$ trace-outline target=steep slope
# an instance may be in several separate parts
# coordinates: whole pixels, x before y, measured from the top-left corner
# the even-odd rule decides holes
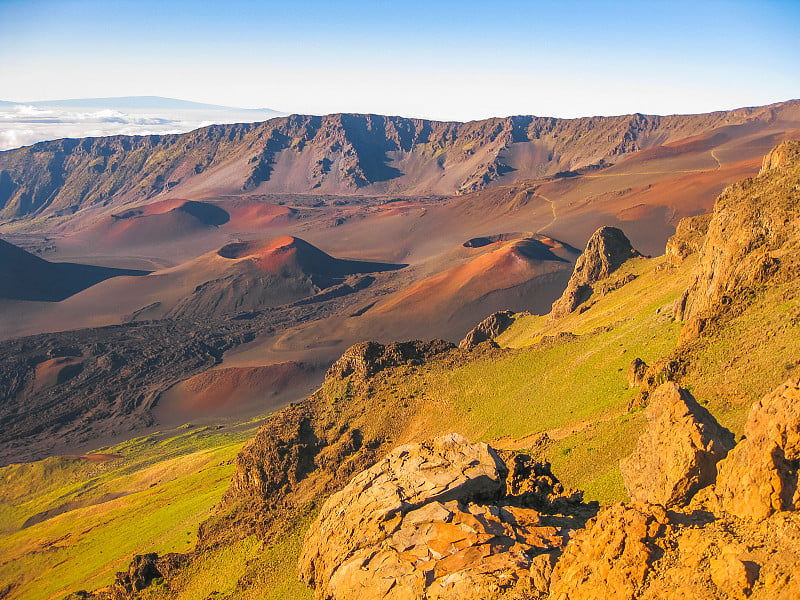
[[[686,336],[697,335],[705,326],[706,320],[714,317],[728,305],[739,299],[748,291],[771,281],[786,281],[796,278],[800,272],[800,190],[797,183],[800,172],[800,142],[784,142],[765,157],[762,169],[757,178],[749,179],[726,190],[717,200],[704,243],[700,251],[700,260],[694,282],[687,292],[679,311],[679,317],[688,322]]]
[[[586,489],[588,497],[609,503],[628,500],[618,461],[633,451],[639,434],[657,432],[660,443],[642,442],[636,460],[646,478],[668,461],[646,463],[649,448],[681,449],[683,443],[702,452],[714,444],[694,433],[716,429],[715,422],[737,434],[748,433],[725,459],[715,452],[716,480],[704,460],[702,489],[668,497],[669,509],[646,503],[607,506],[584,529],[566,513],[558,517],[577,530],[556,562],[561,547],[554,544],[536,564],[551,597],[594,598],[598,593],[626,598],[694,597],[699,598],[796,597],[798,543],[797,494],[797,377],[800,373],[800,299],[795,258],[797,157],[786,147],[770,159],[763,175],[724,191],[710,220],[722,233],[712,249],[701,218],[680,226],[672,247],[680,251],[661,258],[632,257],[594,285],[586,308],[556,319],[522,314],[493,340],[500,348],[484,343],[463,351],[444,343],[358,344],[330,370],[323,387],[309,398],[274,414],[239,456],[233,482],[218,512],[201,527],[198,548],[181,556],[143,557],[118,577],[115,589],[122,597],[177,598],[206,597],[219,589],[234,597],[310,595],[292,586],[301,539],[324,497],[345,487],[351,477],[375,464],[399,445],[454,431],[527,456],[510,457],[514,465],[547,460],[565,485]],[[682,323],[674,319],[676,303],[687,289],[716,301],[704,328],[678,343]],[[653,408],[643,412],[629,402],[638,394],[626,379],[626,369],[637,358],[651,365],[643,379],[653,390]],[[735,258],[716,262],[728,276],[721,296],[703,279],[706,263],[719,254]],[[767,494],[749,494],[740,474],[751,463]],[[418,524],[434,526],[430,517],[469,519],[461,510],[448,510],[420,516]],[[409,533],[403,510],[382,522],[388,530]],[[517,526],[499,504],[485,523]],[[775,268],[757,270],[765,256],[779,260]],[[447,538],[446,552],[458,549],[462,539]],[[686,427],[666,429],[674,413]],[[407,546],[423,551],[424,534]],[[487,237],[471,245],[509,243]],[[776,512],[763,521],[746,515]],[[401,557],[416,565],[423,556]],[[459,560],[459,567],[483,562]],[[676,483],[672,471],[664,481]]]
[[[293,115],[260,123],[213,126],[180,135],[94,138],[54,141],[0,153],[0,217],[7,219],[32,215],[64,215],[83,208],[140,201],[170,192],[193,198],[250,191],[294,193],[329,193],[456,194],[482,189],[507,175],[516,179],[558,174],[571,175],[578,167],[613,164],[636,151],[718,131],[720,135],[712,145],[740,135],[773,135],[800,127],[800,103],[788,103],[700,115],[595,117],[564,119],[524,116],[464,123],[449,123],[373,115],[338,114],[321,117]]]
[[[70,263],[53,263],[35,256],[7,242],[0,240],[0,299],[58,302],[109,278],[121,276],[145,276],[148,271],[109,268],[96,266]]]

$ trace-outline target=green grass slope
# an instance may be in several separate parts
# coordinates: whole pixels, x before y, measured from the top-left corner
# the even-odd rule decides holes
[[[167,435],[150,435],[97,451],[120,456],[114,460],[91,462],[84,459],[55,457],[29,464],[11,465],[0,469],[0,581],[8,599],[34,599],[57,598],[80,589],[94,589],[111,584],[117,571],[125,570],[133,555],[148,552],[184,552],[194,547],[199,523],[207,518],[227,487],[233,468],[233,459],[244,443],[254,433],[255,423],[232,430],[201,427]]]

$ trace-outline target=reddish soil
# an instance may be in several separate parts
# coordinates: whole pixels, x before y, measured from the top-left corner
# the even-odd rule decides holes
[[[309,393],[316,383],[315,369],[298,362],[286,362],[272,365],[253,367],[234,367],[209,370],[194,376],[176,385],[161,396],[154,413],[161,424],[176,424],[199,416],[230,415],[244,416],[268,412]]]

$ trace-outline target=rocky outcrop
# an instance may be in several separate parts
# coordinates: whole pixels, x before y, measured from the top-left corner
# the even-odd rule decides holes
[[[525,458],[514,463],[513,487],[522,494],[515,496],[506,494],[507,466],[487,444],[471,444],[454,433],[425,443],[399,447],[376,465],[355,477],[344,489],[330,497],[306,535],[299,563],[301,578],[315,588],[315,598],[353,600],[446,598],[473,599],[486,598],[518,585],[545,592],[554,559],[567,540],[566,530],[548,522],[546,515],[525,505],[537,502],[547,504],[560,497],[566,502],[581,503],[579,498],[557,494],[549,468],[532,466]],[[527,487],[521,481],[531,475],[535,480]]]
[[[762,166],[759,172],[759,177],[774,169],[782,167],[788,163],[800,159],[800,145],[796,142],[784,142],[771,150],[764,158],[762,162]]]
[[[431,357],[453,349],[454,345],[443,340],[433,340],[428,342],[416,341],[400,342],[384,345],[374,341],[362,342],[350,347],[328,370],[326,377],[342,379],[352,374],[361,379],[369,377],[387,368],[404,365],[417,365]]]
[[[474,347],[483,342],[492,340],[508,328],[514,321],[514,311],[499,311],[494,313],[485,319],[466,335],[464,339],[459,344],[459,348],[464,349],[469,349]]]
[[[683,218],[679,222],[675,234],[668,239],[666,246],[666,256],[673,265],[679,265],[689,256],[699,252],[705,240],[711,218],[711,214],[705,214]]]
[[[696,495],[689,507],[680,502],[666,511],[661,500],[696,479],[697,470],[686,466],[697,462],[710,430],[720,426],[696,416],[698,407],[687,393],[671,383],[660,386],[651,397],[649,427],[623,472],[635,502],[607,507],[573,536],[553,569],[548,599],[555,600],[588,600],[596,598],[623,600],[658,600],[666,598],[703,600],[788,599],[800,596],[800,520],[797,470],[800,460],[800,379],[795,378],[777,388],[752,407],[745,429],[745,438],[718,464],[717,484]],[[631,465],[644,465],[631,490],[630,478]],[[722,430],[720,446],[730,443],[729,434]],[[681,470],[685,482],[675,487],[671,482],[678,479]]]
[[[734,437],[732,433],[720,426],[710,413],[696,402],[688,391],[680,388],[674,382],[666,382],[651,395],[647,410],[648,428],[642,435],[633,454],[621,462],[620,466],[627,490],[633,500],[667,506],[686,505],[698,490],[714,482],[716,475],[716,465],[734,445]]]
[[[666,532],[667,518],[663,508],[644,505],[627,506],[621,504],[610,507],[588,523],[586,528],[576,534],[567,547],[552,573],[549,598],[561,600],[576,600],[600,598],[607,600],[625,600],[639,597],[652,565],[663,552],[655,540]]]
[[[778,511],[794,511],[800,509],[800,488],[798,484],[798,471],[800,467],[800,379],[794,377],[753,405],[750,411],[744,432],[744,438],[719,465],[716,492],[722,509],[737,516],[763,519]]]
[[[644,381],[648,366],[643,360],[637,357],[630,363],[627,373],[627,377],[629,388],[633,388],[640,387]]]
[[[312,416],[302,407],[298,406],[291,409],[278,412],[262,426],[257,436],[247,444],[237,456],[237,468],[223,501],[230,501],[244,497],[267,500],[286,495],[296,487],[298,482],[316,468],[314,460],[321,447],[312,425]]]
[[[150,585],[153,579],[160,578],[168,578],[178,570],[187,560],[187,555],[176,553],[170,553],[160,557],[155,553],[134,556],[127,572],[120,572],[116,574],[115,586],[127,593],[131,594],[144,589]]]
[[[800,203],[800,187],[796,184],[800,173],[800,142],[784,142],[772,152],[759,176],[730,186],[717,199],[693,279],[684,297],[679,303],[676,318],[687,322],[680,338],[685,341],[698,336],[705,328],[706,322],[722,313],[748,291],[772,281],[786,281],[800,277],[800,220],[797,207]]]
[[[585,251],[578,259],[566,289],[560,298],[553,303],[550,315],[551,319],[563,316],[572,312],[592,295],[594,284],[611,274],[630,258],[641,256],[631,245],[630,241],[621,230],[613,227],[602,227],[596,231],[588,241]]]
[[[609,506],[572,538],[554,568],[547,598],[551,600],[593,600],[600,598],[615,600],[652,600],[675,599],[710,600],[788,600],[797,597],[800,587],[800,514],[783,517],[776,515],[758,525],[731,521],[703,511],[665,511],[663,507],[641,503]]]
[[[160,557],[157,553],[148,553],[141,555],[134,555],[127,571],[117,572],[112,585],[90,592],[81,590],[73,593],[66,597],[65,600],[126,600],[137,597],[139,592],[146,589],[156,580],[162,580],[167,581],[176,575],[190,560],[190,555],[170,552]]]

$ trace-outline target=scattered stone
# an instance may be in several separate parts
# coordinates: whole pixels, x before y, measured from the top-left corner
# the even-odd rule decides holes
[[[673,382],[668,382],[655,389],[646,412],[649,427],[641,436],[633,455],[621,461],[620,466],[627,490],[633,500],[668,506],[682,506],[687,504],[698,490],[714,482],[717,462],[724,457],[733,446],[735,441],[732,433],[720,426],[709,412],[698,404],[688,391],[680,388]]]
[[[723,510],[741,517],[764,519],[776,511],[800,510],[800,489],[798,485],[798,469],[800,465],[800,378],[793,378],[780,386],[752,406],[744,431],[744,438],[719,465],[716,492]]]

